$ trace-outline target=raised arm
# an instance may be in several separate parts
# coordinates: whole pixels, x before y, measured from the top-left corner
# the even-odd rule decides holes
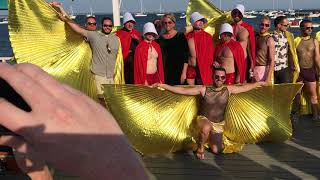
[[[175,93],[185,95],[200,95],[204,96],[205,94],[206,87],[204,86],[198,86],[190,88],[186,88],[177,86],[172,86],[165,84],[156,84],[156,86],[157,86],[172,92]]]
[[[252,83],[248,84],[240,85],[239,86],[237,85],[227,86],[228,89],[230,94],[236,94],[249,91],[259,86],[263,86],[267,85],[267,83],[263,81],[261,82]]]
[[[64,9],[62,5],[62,3],[57,2],[53,2],[49,4],[54,7],[60,11],[61,13],[61,15],[59,15],[61,20],[68,24],[71,28],[73,30],[77,33],[81,35],[82,36],[87,38],[88,34],[88,31],[84,29],[77,24],[69,18],[67,17],[69,17],[65,10]]]

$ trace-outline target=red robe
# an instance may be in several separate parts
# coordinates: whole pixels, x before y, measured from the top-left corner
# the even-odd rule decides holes
[[[202,30],[198,31],[189,33],[185,36],[188,40],[192,38],[194,38],[194,40],[196,52],[197,63],[199,70],[202,82],[205,85],[210,85],[213,83],[212,74],[212,68],[214,51],[214,47],[213,40],[212,36],[208,33]]]
[[[147,64],[148,54],[148,50],[151,45],[157,52],[158,54],[158,61],[157,59],[158,64],[157,68],[157,72],[159,75],[159,76],[161,83],[165,83],[164,76],[163,64],[162,59],[162,55],[160,47],[157,43],[153,41],[150,43],[149,43],[145,41],[141,41],[137,47],[135,52],[134,59],[134,84],[144,84],[146,80]]]
[[[255,67],[256,63],[256,54],[255,49],[256,51],[255,35],[253,26],[248,23],[244,22],[243,22],[239,25],[241,26],[245,28],[246,28],[249,33],[249,38],[251,50],[251,54],[253,59],[252,58],[253,63],[253,67]],[[233,30],[234,34],[236,29],[237,24],[235,23],[232,24]],[[247,63],[246,65],[246,70],[247,68]]]
[[[233,39],[226,43],[221,43],[216,47],[215,51],[215,55],[214,56],[216,61],[217,59],[219,54],[222,49],[227,46],[231,51],[233,55],[236,67],[235,68],[237,69],[240,76],[240,83],[244,83],[246,76],[246,65],[247,63],[244,57],[244,53],[241,44]]]
[[[123,60],[127,60],[126,59],[129,53],[129,51],[131,44],[132,39],[132,35],[139,37],[138,41],[140,42],[142,39],[140,32],[134,29],[130,32],[127,31],[123,29],[121,29],[117,31],[116,34],[119,38],[121,42],[122,52],[123,56]]]

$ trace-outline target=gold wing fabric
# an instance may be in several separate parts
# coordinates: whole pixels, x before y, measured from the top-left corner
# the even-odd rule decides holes
[[[215,42],[218,42],[219,33],[221,24],[225,23],[226,22],[231,23],[232,21],[231,15],[230,12],[225,13],[218,8],[213,5],[210,1],[206,0],[190,0],[187,8],[186,15],[186,20],[188,25],[190,25],[190,15],[194,12],[198,12],[202,15],[207,18],[208,22],[206,26],[205,31],[211,34],[215,38]]]
[[[290,50],[290,53],[289,53],[293,61],[295,70],[293,73],[293,82],[294,84],[297,80],[299,76],[300,70],[299,61],[298,63],[298,58],[296,50],[295,41],[293,34],[288,31],[286,31],[285,34],[286,38],[287,38]],[[297,41],[298,43],[298,40]]]
[[[183,149],[193,147],[190,143],[192,138],[191,135],[192,123],[197,114],[200,97],[179,95],[170,92],[144,86],[122,85],[104,85],[104,95],[110,111],[118,122],[121,128],[127,136],[135,149],[140,152],[145,154],[174,152]],[[226,123],[225,128],[225,136],[224,141],[226,148],[224,152],[229,153],[241,150],[243,144],[265,141],[272,142],[281,142],[291,137],[292,132],[292,128],[289,116],[291,102],[298,91],[303,86],[300,84],[285,84],[258,88],[248,92],[230,96],[230,100],[226,111],[225,118]]]
[[[9,0],[9,32],[11,44],[13,49],[15,58],[18,63],[31,63],[39,66],[60,81],[64,82],[94,98],[96,95],[96,88],[94,80],[90,70],[92,55],[90,47],[84,40],[83,38],[70,29],[68,25],[67,25],[58,18],[58,13],[46,2],[42,0]]]

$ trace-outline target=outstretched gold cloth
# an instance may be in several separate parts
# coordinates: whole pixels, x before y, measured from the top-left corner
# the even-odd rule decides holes
[[[85,42],[84,38],[77,34],[66,24],[58,18],[58,12],[53,8],[44,0],[9,0],[9,35],[15,58],[18,63],[31,63],[39,66],[60,81],[70,85],[75,88],[80,90],[92,98],[96,98],[96,88],[94,79],[90,70],[92,58],[92,53],[89,44]],[[123,83],[124,81],[122,68],[123,64],[121,49],[120,46],[115,68],[115,83]]]
[[[118,122],[121,128],[128,137],[135,149],[140,152],[145,154],[156,153],[165,153],[172,152],[184,149],[188,149],[192,147],[192,140],[191,133],[193,120],[196,118],[201,97],[178,95],[165,90],[161,90],[144,86],[124,85],[104,85],[105,89],[104,95],[110,111]],[[291,102],[298,91],[303,86],[300,84],[283,84],[257,88],[248,92],[230,96],[225,116],[224,138],[224,142],[226,146],[225,153],[238,152],[245,143],[269,142],[283,142],[292,136],[292,125],[289,117]]]
[[[190,20],[190,15],[194,12],[198,12],[202,15],[207,18],[208,22],[204,30],[212,35],[213,35],[215,43],[216,44],[218,43],[219,33],[221,24],[226,23],[230,23],[232,22],[231,13],[229,12],[225,13],[213,5],[210,1],[206,0],[190,0],[188,4],[187,10],[186,13],[186,22],[189,26],[190,25],[189,18]]]

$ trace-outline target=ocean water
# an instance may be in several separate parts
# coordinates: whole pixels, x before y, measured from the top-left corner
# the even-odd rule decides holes
[[[8,57],[13,56],[13,52],[11,46],[8,34],[8,25],[0,24],[0,57]],[[135,17],[136,21],[137,21],[136,28],[138,30],[142,33],[143,25],[147,22],[152,22],[155,18],[161,18],[155,15],[157,14],[148,14],[148,16],[144,17]],[[178,18],[181,16],[181,12],[174,15],[176,15],[176,19],[177,21],[176,26],[177,30],[181,30],[186,24],[186,19],[184,19]],[[253,25],[256,30],[258,30],[259,22],[260,17],[258,15],[257,18],[253,19],[245,19],[245,22],[246,21]],[[77,23],[83,26],[85,22],[85,15],[78,15],[76,19]],[[98,25],[100,26],[100,22],[103,17],[109,17],[113,18],[111,14],[108,14],[104,15],[98,15],[96,16]],[[301,29],[297,28],[290,28],[289,31],[296,35],[294,36],[299,35]],[[313,21],[315,23],[320,23],[320,18],[314,18]],[[320,28],[314,28],[314,33],[320,31]],[[272,26],[271,31],[273,28]]]

